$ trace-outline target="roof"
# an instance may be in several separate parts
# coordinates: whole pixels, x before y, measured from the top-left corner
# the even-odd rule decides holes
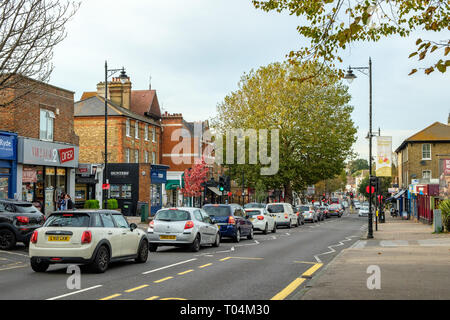
[[[76,102],[74,106],[74,117],[104,116],[105,112],[104,107],[105,99],[96,95],[95,96]],[[138,114],[120,106],[108,100],[108,116],[125,116],[139,121],[146,122],[152,124],[156,126],[160,126],[160,124],[154,120],[148,117]]]
[[[396,153],[397,153],[405,147],[407,143],[412,142],[450,142],[450,126],[439,122],[436,122],[431,125],[420,131],[409,138],[403,141],[403,143],[397,148]]]

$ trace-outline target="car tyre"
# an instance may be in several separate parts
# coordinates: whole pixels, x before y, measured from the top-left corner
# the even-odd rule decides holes
[[[14,248],[16,244],[16,239],[15,235],[11,230],[7,229],[1,229],[0,232],[0,250],[10,250]]]
[[[247,237],[248,240],[252,240],[254,237],[254,230],[252,227],[250,233]]]
[[[107,269],[109,265],[110,257],[109,251],[106,246],[101,246],[98,250],[93,261],[90,266],[93,271],[97,273],[104,273]]]
[[[200,235],[197,234],[193,242],[190,246],[190,251],[193,252],[198,252],[200,249]]]
[[[266,222],[265,229],[264,228],[263,233],[265,236],[268,232],[268,225]]]
[[[158,245],[156,244],[149,243],[149,251],[152,252],[156,252],[158,248]]]
[[[148,241],[144,240],[142,240],[138,250],[138,255],[136,259],[135,258],[135,262],[140,263],[144,263],[147,261],[148,257],[149,248]]]
[[[240,229],[237,229],[236,234],[234,238],[234,242],[237,243],[241,242],[240,241],[240,235],[241,237]]]
[[[274,225],[274,226],[272,230],[272,233],[276,233],[277,231],[277,226],[275,222]]]
[[[49,266],[49,263],[47,262],[41,261],[41,259],[37,258],[31,258],[30,263],[33,270],[33,271],[41,273],[46,272]]]
[[[219,247],[220,245],[221,238],[220,235],[219,231],[216,235],[216,237],[214,243],[212,244],[214,248],[215,247]]]

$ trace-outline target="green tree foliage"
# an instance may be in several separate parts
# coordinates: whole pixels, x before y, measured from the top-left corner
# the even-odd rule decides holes
[[[261,203],[265,203],[268,195],[264,184],[262,180],[258,180],[256,183],[255,190],[255,197],[257,202]]]
[[[356,172],[362,170],[367,170],[369,169],[369,165],[367,160],[363,159],[355,159],[357,160],[350,161],[348,167],[350,171],[351,176],[352,175]]]
[[[371,41],[375,42],[383,38],[391,36],[397,36],[411,38],[414,42],[413,31],[430,31],[426,34],[442,32],[438,37],[445,39],[434,41],[417,38],[415,43],[417,48],[408,58],[417,57],[419,61],[423,60],[428,54],[433,53],[436,58],[435,63],[425,69],[425,74],[429,74],[436,69],[443,73],[450,64],[450,60],[444,60],[450,51],[450,39],[446,38],[450,29],[450,2],[446,0],[368,0],[364,1],[348,0],[316,0],[312,1],[298,0],[252,0],[255,7],[266,11],[288,11],[290,15],[302,17],[302,23],[297,29],[299,33],[309,41],[309,45],[302,48],[298,51],[290,53],[289,57],[293,60],[300,58],[302,61],[312,59],[319,59],[333,67],[335,60],[342,62],[339,51],[356,42]],[[413,69],[410,75],[418,71]]]
[[[243,75],[239,84],[238,90],[226,96],[223,102],[218,105],[218,115],[213,124],[219,133],[231,128],[246,129],[280,129],[279,154],[279,170],[276,175],[260,176],[261,164],[253,165],[228,165],[228,171],[234,180],[242,181],[242,172],[244,172],[247,186],[254,186],[257,180],[262,180],[267,190],[283,188],[288,202],[292,199],[292,191],[300,192],[308,186],[341,173],[345,166],[344,161],[353,154],[351,148],[356,139],[356,129],[351,118],[352,107],[348,105],[350,98],[347,89],[330,69],[322,70],[319,76],[311,81],[299,82],[291,79],[303,77],[311,72],[316,72],[320,67],[312,62],[301,65],[285,63],[274,63]]]

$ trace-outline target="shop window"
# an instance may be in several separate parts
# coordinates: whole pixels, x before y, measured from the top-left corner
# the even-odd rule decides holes
[[[116,185],[111,185],[110,190],[110,197],[116,199],[131,199],[132,197],[132,189],[131,184],[114,184]]]
[[[0,176],[0,199],[7,199],[8,197],[9,182],[9,178],[8,177]]]
[[[50,110],[41,109],[40,112],[40,139],[42,140],[49,141],[53,141],[53,137],[54,123],[55,116],[53,112],[49,111]]]
[[[151,206],[154,207],[160,207],[162,203],[161,202],[161,188],[162,190],[161,184],[152,184],[151,187]]]

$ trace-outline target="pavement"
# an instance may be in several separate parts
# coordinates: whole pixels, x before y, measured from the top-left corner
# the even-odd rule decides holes
[[[309,300],[326,300],[330,299],[355,300],[397,300],[401,299],[416,300],[433,300],[450,299],[450,233],[434,234],[432,226],[412,221],[387,216],[386,223],[378,225],[378,231],[374,231],[374,239],[367,239],[363,238],[350,247],[341,251],[326,267],[322,269],[305,289],[293,296],[292,299]],[[375,285],[375,275],[380,280],[378,289]]]

